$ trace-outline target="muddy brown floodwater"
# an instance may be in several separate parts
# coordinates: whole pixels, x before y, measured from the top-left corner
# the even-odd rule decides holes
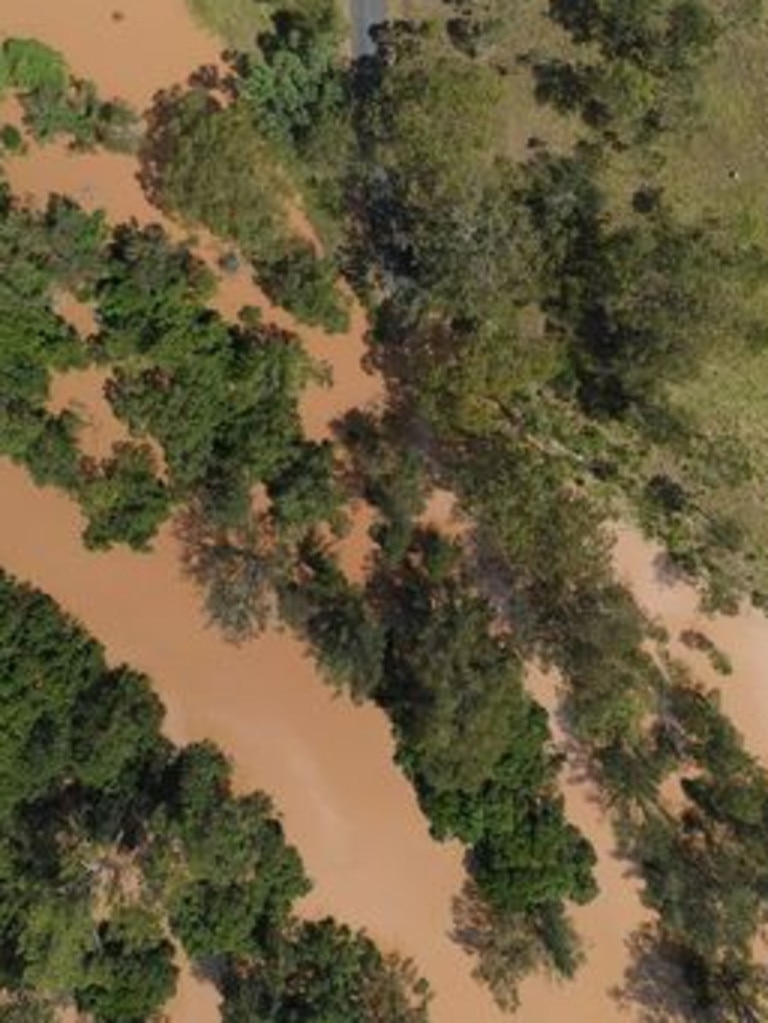
[[[452,901],[464,880],[460,847],[432,842],[412,791],[395,765],[387,721],[374,707],[355,707],[331,696],[295,638],[274,630],[242,648],[229,647],[202,619],[196,593],[180,572],[179,550],[170,530],[164,530],[152,554],[85,552],[80,541],[81,522],[77,507],[61,493],[35,487],[23,470],[0,459],[0,564],[50,593],[104,643],[111,661],[125,660],[150,673],[168,710],[167,731],[177,742],[211,738],[233,759],[238,787],[268,790],[283,815],[288,836],[297,845],[316,887],[302,909],[309,914],[330,913],[370,931],[383,945],[413,956],[435,990],[433,1023],[496,1023],[505,1018],[471,976],[471,962],[450,938]],[[220,45],[191,21],[182,0],[1,0],[0,33],[35,36],[64,51],[75,73],[95,80],[104,96],[119,95],[143,110],[157,90],[183,80],[196,66],[216,60]],[[613,835],[574,754],[564,776],[568,813],[598,848],[601,897],[574,915],[587,946],[588,962],[574,983],[559,987],[537,977],[525,982],[518,1023],[625,1023],[638,1017],[624,1012],[610,991],[621,984],[628,961],[627,940],[644,918],[634,881],[613,854]],[[7,162],[13,191],[41,204],[51,190],[68,193],[90,209],[104,208],[112,220],[161,221],[177,239],[185,233],[150,206],[138,185],[135,159],[107,154],[73,156],[56,144]],[[259,304],[267,320],[298,332],[307,349],[333,369],[333,387],[308,389],[302,412],[311,435],[325,436],[331,421],[349,408],[381,398],[381,381],[363,371],[365,316],[356,306],[349,334],[332,338],[297,325],[288,314],[269,305],[243,269],[222,279],[215,305],[230,318],[245,304]],[[748,614],[719,624],[716,639],[734,656],[735,678],[722,684],[724,701],[753,746],[764,748],[766,697],[758,676],[768,647],[766,623]],[[81,438],[84,448],[102,455],[121,434],[102,399],[100,375],[88,371],[59,378],[52,391],[53,406],[79,408],[85,424]],[[652,569],[654,552],[631,534],[622,535],[617,558],[643,601],[688,623],[694,606],[677,607],[681,591],[664,589]],[[169,1009],[173,1023],[216,1023],[216,993],[183,970],[179,993]],[[363,571],[369,510],[361,504],[342,552],[346,567],[357,577]],[[557,706],[555,679],[531,668],[530,688],[554,712]],[[212,238],[198,232],[198,252],[214,267],[222,249]],[[64,305],[61,310],[83,330],[91,328],[87,312]],[[450,503],[440,494],[428,517],[449,518]]]
[[[673,654],[691,667],[697,677],[720,693],[722,707],[744,737],[748,750],[768,764],[768,618],[751,606],[743,605],[737,615],[706,615],[700,610],[698,595],[693,586],[670,573],[668,565],[659,546],[644,538],[637,530],[624,526],[618,532],[614,558],[617,570],[645,611],[664,625],[670,634],[670,647]],[[733,664],[733,674],[725,677],[717,673],[704,655],[693,652],[680,642],[680,633],[689,629],[699,631],[711,639]]]

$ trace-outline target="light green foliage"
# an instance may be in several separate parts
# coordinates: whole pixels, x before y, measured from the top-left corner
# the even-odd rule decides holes
[[[73,149],[88,150],[100,145],[115,151],[129,151],[135,147],[138,118],[126,104],[118,100],[106,102],[99,99],[95,85],[91,82],[72,78],[63,57],[56,51],[34,39],[5,39],[0,50],[0,93],[4,85],[19,91],[26,126],[37,140],[44,142],[61,135],[68,135]]]
[[[189,7],[202,24],[215,32],[229,46],[239,51],[247,52],[256,46],[257,35],[269,26],[271,12],[274,5],[270,0],[188,0]]]
[[[42,900],[28,909],[20,942],[20,950],[27,964],[23,980],[33,988],[54,997],[66,996],[82,978],[86,954],[92,950],[94,942],[94,929],[89,902],[81,898],[64,896],[54,899]]]
[[[502,84],[490,69],[467,60],[450,50],[436,32],[411,32],[405,28],[399,37],[395,28],[390,39],[383,39],[385,57],[391,47],[392,56],[368,111],[363,111],[363,129],[373,145],[376,162],[393,177],[395,185],[407,189],[407,198],[418,208],[430,209],[446,200],[455,200],[474,187],[491,166],[498,146],[498,135],[505,113]]]
[[[442,296],[463,285],[451,271],[457,264],[451,256],[459,238],[481,239],[475,230],[479,206],[495,203],[487,195],[501,141],[505,112],[503,85],[496,73],[457,54],[438,33],[394,28],[383,40],[381,79],[372,95],[362,97],[359,108],[360,134],[367,170],[354,169],[366,196],[370,220],[362,225],[370,237],[360,240],[372,250],[361,256],[361,272],[369,273],[379,263],[384,273],[412,276],[416,283],[441,290]],[[437,252],[448,268],[448,278],[440,280]],[[525,245],[524,231],[512,249]]]
[[[137,117],[127,105],[120,101],[105,102],[99,99],[95,85],[90,81],[73,80],[65,92],[54,101],[44,93],[34,92],[22,98],[25,114],[25,124],[37,140],[44,143],[61,135],[69,136],[71,148],[81,151],[88,151],[100,146],[115,152],[133,152],[137,145]]]
[[[54,95],[64,91],[68,81],[68,68],[62,56],[56,51],[35,39],[9,38],[4,41],[0,50],[5,80],[10,86],[25,92],[39,92]]]
[[[276,16],[272,30],[259,38],[260,57],[247,58],[241,65],[241,94],[253,108],[257,123],[275,136],[279,142],[289,142],[299,146],[316,131],[318,122],[333,116],[341,108],[343,100],[343,81],[337,61],[337,53],[340,42],[333,5],[329,3],[314,4],[296,12],[283,10]]]

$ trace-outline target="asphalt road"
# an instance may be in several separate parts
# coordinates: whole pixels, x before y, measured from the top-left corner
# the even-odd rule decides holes
[[[374,49],[369,33],[370,27],[385,20],[387,16],[387,0],[349,0],[350,12],[350,18],[352,26],[352,56],[357,57],[372,53]]]

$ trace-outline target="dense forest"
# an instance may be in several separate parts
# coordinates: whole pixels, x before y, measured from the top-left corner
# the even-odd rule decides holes
[[[172,516],[211,621],[240,643],[278,616],[303,637],[331,684],[354,700],[373,700],[389,715],[401,764],[437,839],[458,838],[468,847],[465,910],[473,919],[475,967],[503,1006],[516,1007],[519,980],[536,967],[571,977],[584,955],[567,909],[597,896],[592,846],[566,818],[546,712],[525,692],[524,665],[536,658],[560,673],[567,719],[614,820],[622,854],[635,866],[652,916],[637,957],[662,956],[677,973],[690,1020],[753,1022],[768,1013],[768,972],[752,951],[768,920],[768,778],[706,689],[668,653],[667,640],[612,575],[609,522],[628,516],[665,544],[672,566],[698,584],[707,606],[732,612],[743,598],[768,607],[760,398],[753,395],[765,361],[768,240],[737,197],[742,170],[710,155],[713,202],[704,201],[697,156],[702,127],[731,117],[714,103],[741,54],[766,34],[759,0],[523,0],[437,0],[375,29],[376,53],[352,62],[345,54],[343,26],[330,0],[191,3],[224,39],[225,62],[158,96],[143,128],[132,113],[72,77],[59,55],[27,39],[3,43],[0,85],[21,98],[26,136],[9,126],[0,137],[7,152],[62,134],[75,147],[130,147],[140,156],[144,189],[159,209],[225,240],[272,300],[330,333],[346,328],[351,288],[370,314],[369,358],[387,380],[387,408],[351,410],[328,443],[308,440],[298,410],[302,388],[322,375],[294,336],[267,325],[250,309],[232,324],[209,308],[215,280],[189,244],[173,242],[160,227],[112,226],[60,195],[36,212],[4,190],[0,199],[0,451],[80,501],[87,545],[149,547],[160,525]],[[298,924],[288,912],[304,881],[264,804],[232,797],[225,763],[212,750],[171,751],[159,739],[155,704],[151,757],[126,746],[125,759],[153,780],[124,795],[89,779],[74,750],[94,724],[41,711],[23,733],[19,757],[42,757],[45,773],[10,766],[7,787],[14,840],[44,811],[81,828],[66,844],[100,843],[146,869],[149,904],[121,906],[102,920],[80,905],[82,929],[57,988],[31,951],[53,938],[28,938],[33,863],[9,853],[10,880],[21,901],[8,916],[8,977],[21,999],[65,991],[104,1020],[143,1019],[173,986],[168,927],[193,958],[234,957],[246,966],[224,969],[225,1021],[353,1019],[344,1005],[325,1008],[321,962],[330,961],[361,1020],[423,1018],[421,992],[408,967],[385,959],[366,938],[331,923]],[[93,363],[107,371],[106,398],[131,437],[100,462],[79,454],[77,418],[47,408],[52,374]],[[374,507],[373,554],[363,584],[347,580],[334,551],[351,497]],[[110,1000],[139,996],[115,978],[109,943],[151,954],[159,975],[153,1001],[120,1016]],[[215,875],[189,866],[205,849],[211,793],[227,793],[234,847],[217,851]],[[468,527],[457,541],[419,522],[434,485],[456,494]],[[238,853],[240,829],[267,833],[281,859],[279,891]],[[96,332],[84,340],[55,312],[60,290],[94,305]],[[29,632],[30,657],[47,666],[55,611],[40,597],[46,624]],[[188,768],[203,816],[185,824],[180,792]],[[289,213],[299,195],[320,241],[298,237]],[[7,627],[32,598],[8,582]],[[37,698],[21,680],[10,713],[25,718]],[[64,689],[80,686],[78,661],[60,668]],[[236,901],[218,889],[220,870],[245,892]],[[53,833],[49,884],[65,869]],[[29,775],[47,780],[42,794],[23,790]]]

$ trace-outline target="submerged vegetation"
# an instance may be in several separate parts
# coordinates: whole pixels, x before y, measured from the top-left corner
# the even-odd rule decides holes
[[[6,90],[13,90],[18,96],[22,107],[25,126],[36,141],[46,142],[60,136],[67,137],[72,150],[89,150],[100,146],[119,152],[132,151],[137,144],[138,119],[135,113],[121,100],[102,101],[92,82],[73,77],[60,54],[35,39],[8,38],[0,48],[0,99]]]
[[[246,316],[231,324],[209,308],[213,278],[192,251],[153,227],[107,225],[60,196],[36,214],[3,192],[0,214],[0,450],[81,501],[87,545],[145,547],[171,512],[211,620],[242,643],[277,614],[303,636],[331,684],[356,700],[373,699],[391,719],[398,758],[438,839],[458,838],[467,848],[468,882],[455,927],[500,1003],[514,1009],[520,980],[535,967],[571,977],[584,956],[566,910],[596,897],[594,850],[566,818],[546,713],[524,690],[524,665],[535,658],[560,673],[567,724],[614,817],[622,853],[635,864],[653,920],[638,942],[638,964],[660,954],[677,972],[690,1019],[732,1023],[763,1018],[768,1000],[768,974],[752,953],[766,922],[768,779],[708,692],[678,663],[612,572],[606,524],[616,514],[639,518],[717,609],[768,604],[759,400],[739,424],[716,391],[723,378],[738,396],[764,364],[768,246],[731,205],[682,200],[671,183],[670,154],[701,132],[709,79],[748,33],[768,33],[759,2],[700,0],[539,2],[446,0],[433,16],[378,27],[376,55],[349,63],[331,2],[212,5],[194,0],[232,47],[227,75],[208,69],[157,99],[142,147],[143,184],[156,204],[191,226],[203,226],[237,248],[269,297],[307,323],[343,332],[349,311],[338,268],[371,312],[370,358],[386,377],[389,403],[384,411],[354,410],[322,444],[305,438],[297,408],[303,386],[319,376],[295,337]],[[261,800],[232,797],[225,762],[208,748],[155,750],[125,775],[136,791],[111,790],[109,765],[82,765],[69,747],[78,731],[43,718],[23,735],[20,754],[46,769],[18,771],[6,785],[9,805],[54,799],[45,786],[67,785],[67,826],[86,829],[73,842],[109,839],[140,859],[156,903],[107,916],[95,951],[87,904],[79,904],[63,949],[41,958],[57,909],[23,904],[8,924],[17,989],[75,993],[77,1003],[107,1021],[145,1016],[141,997],[159,1005],[173,984],[172,956],[158,913],[194,959],[224,958],[225,1021],[423,1019],[422,993],[409,968],[383,958],[368,939],[331,923],[297,924],[289,904],[303,889],[302,873]],[[61,60],[44,46],[19,40],[4,43],[0,74],[21,96],[33,137],[65,130],[79,146],[105,141],[61,117],[77,90]],[[48,410],[50,376],[92,363],[106,370],[108,400],[131,437],[100,462],[80,456],[74,415]],[[364,581],[350,583],[333,553],[352,494],[375,508],[374,552]],[[418,521],[435,484],[453,491],[468,521],[466,535],[453,541]],[[54,312],[57,287],[94,303],[97,330],[85,341]],[[242,828],[289,888],[275,890],[254,874],[237,838]],[[315,222],[322,244],[293,230],[298,196]],[[150,947],[154,980],[136,992],[135,978]],[[34,656],[46,657],[48,624],[30,639]],[[20,591],[7,583],[10,622]]]

